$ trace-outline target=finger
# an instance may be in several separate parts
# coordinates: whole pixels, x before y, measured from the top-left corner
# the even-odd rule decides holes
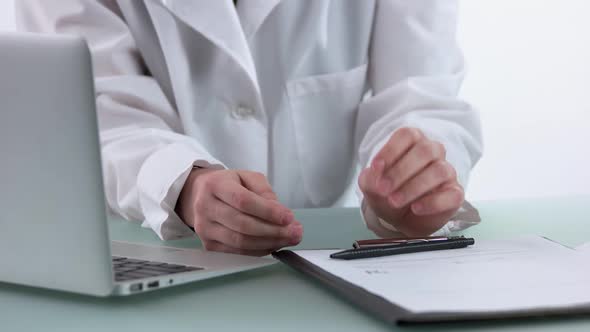
[[[300,239],[294,241],[290,239],[280,238],[256,237],[257,236],[246,235],[232,230],[219,223],[215,222],[210,224],[207,234],[209,239],[220,242],[225,245],[235,249],[256,250],[273,250],[287,246],[294,245],[300,242]]]
[[[423,140],[415,145],[395,164],[385,172],[385,179],[390,182],[386,184],[390,192],[395,192],[405,184],[409,180],[415,176],[435,160],[444,160],[445,154],[444,147],[440,143],[427,140]]]
[[[271,200],[278,201],[278,196],[273,192],[265,192],[259,195],[263,196],[261,197]]]
[[[400,128],[394,132],[388,141],[375,157],[373,162],[376,163],[383,161],[385,168],[389,168],[405,155],[410,149],[413,146],[424,138],[424,136],[420,130],[415,128]]]
[[[246,213],[264,220],[268,222],[280,225],[285,225],[291,223],[294,219],[293,213],[288,209],[284,207],[278,202],[264,198],[257,194],[244,188],[241,184],[230,181],[224,181],[215,191],[215,196],[232,207]]]
[[[237,176],[239,176],[243,186],[257,194],[265,198],[273,200],[277,200],[278,199],[266,177],[261,173],[246,171],[239,171]]]
[[[372,168],[364,168],[359,175],[358,183],[361,190],[365,195],[374,196],[379,196],[379,191],[377,185],[378,185],[379,173]]]
[[[221,201],[216,199],[210,203],[211,208],[207,210],[207,217],[211,220],[215,221],[237,232],[247,235],[262,237],[266,237],[290,239],[300,239],[302,234],[302,225],[296,221],[286,226],[280,226],[268,223],[260,219],[241,212]]]
[[[259,256],[257,257],[265,256],[271,253],[273,250],[254,250],[238,249],[227,246],[220,242],[212,240],[210,240],[203,243],[206,250],[211,251],[227,253],[243,255],[254,256]]]
[[[445,161],[439,160],[432,163],[414,177],[409,180],[401,187],[389,197],[389,201],[392,206],[397,209],[404,207],[430,192],[436,189],[444,183],[456,180],[456,174],[454,168],[448,163]]]
[[[464,201],[464,190],[458,183],[449,183],[444,185],[439,189],[419,199],[411,205],[411,209],[414,214],[420,216],[433,215],[448,212],[454,212],[460,208]]]

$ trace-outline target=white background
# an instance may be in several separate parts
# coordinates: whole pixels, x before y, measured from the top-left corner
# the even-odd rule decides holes
[[[585,0],[489,0],[485,1],[463,1],[459,29],[459,40],[465,53],[469,68],[462,95],[479,109],[482,116],[486,146],[484,157],[474,170],[468,190],[468,198],[475,200],[519,197],[590,194],[590,2]],[[14,22],[12,1],[0,0],[0,31],[13,29]]]
[[[0,31],[10,30],[14,29],[14,7],[13,0],[0,0]]]
[[[483,159],[475,168],[467,195],[473,199],[489,199],[513,197],[558,195],[590,193],[590,2],[585,0],[488,0],[484,1],[462,1],[459,38],[468,62],[468,76],[463,87],[462,95],[481,111],[486,146]]]

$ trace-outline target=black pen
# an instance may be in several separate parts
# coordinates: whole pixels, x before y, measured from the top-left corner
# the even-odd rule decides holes
[[[330,258],[347,260],[378,257],[410,253],[440,250],[464,248],[475,243],[474,239],[462,237],[449,238],[444,240],[439,239],[427,240],[416,242],[410,242],[394,244],[385,246],[351,249],[334,253],[330,255]]]

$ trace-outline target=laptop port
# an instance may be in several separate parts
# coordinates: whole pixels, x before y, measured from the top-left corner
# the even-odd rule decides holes
[[[129,290],[132,292],[138,292],[142,290],[143,289],[143,285],[140,283],[136,283],[131,285],[130,284]]]
[[[154,281],[147,283],[147,288],[158,288],[159,286],[159,281]]]

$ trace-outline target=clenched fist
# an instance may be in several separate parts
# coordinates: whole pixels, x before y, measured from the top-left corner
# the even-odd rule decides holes
[[[370,167],[363,170],[359,178],[359,185],[365,196],[366,202],[375,212],[382,219],[407,236],[428,236],[442,227],[457,211],[461,206],[464,200],[464,190],[458,182],[455,170],[445,159],[446,152],[443,145],[435,141],[429,140],[420,130],[413,128],[403,128],[396,131],[374,159]]]

